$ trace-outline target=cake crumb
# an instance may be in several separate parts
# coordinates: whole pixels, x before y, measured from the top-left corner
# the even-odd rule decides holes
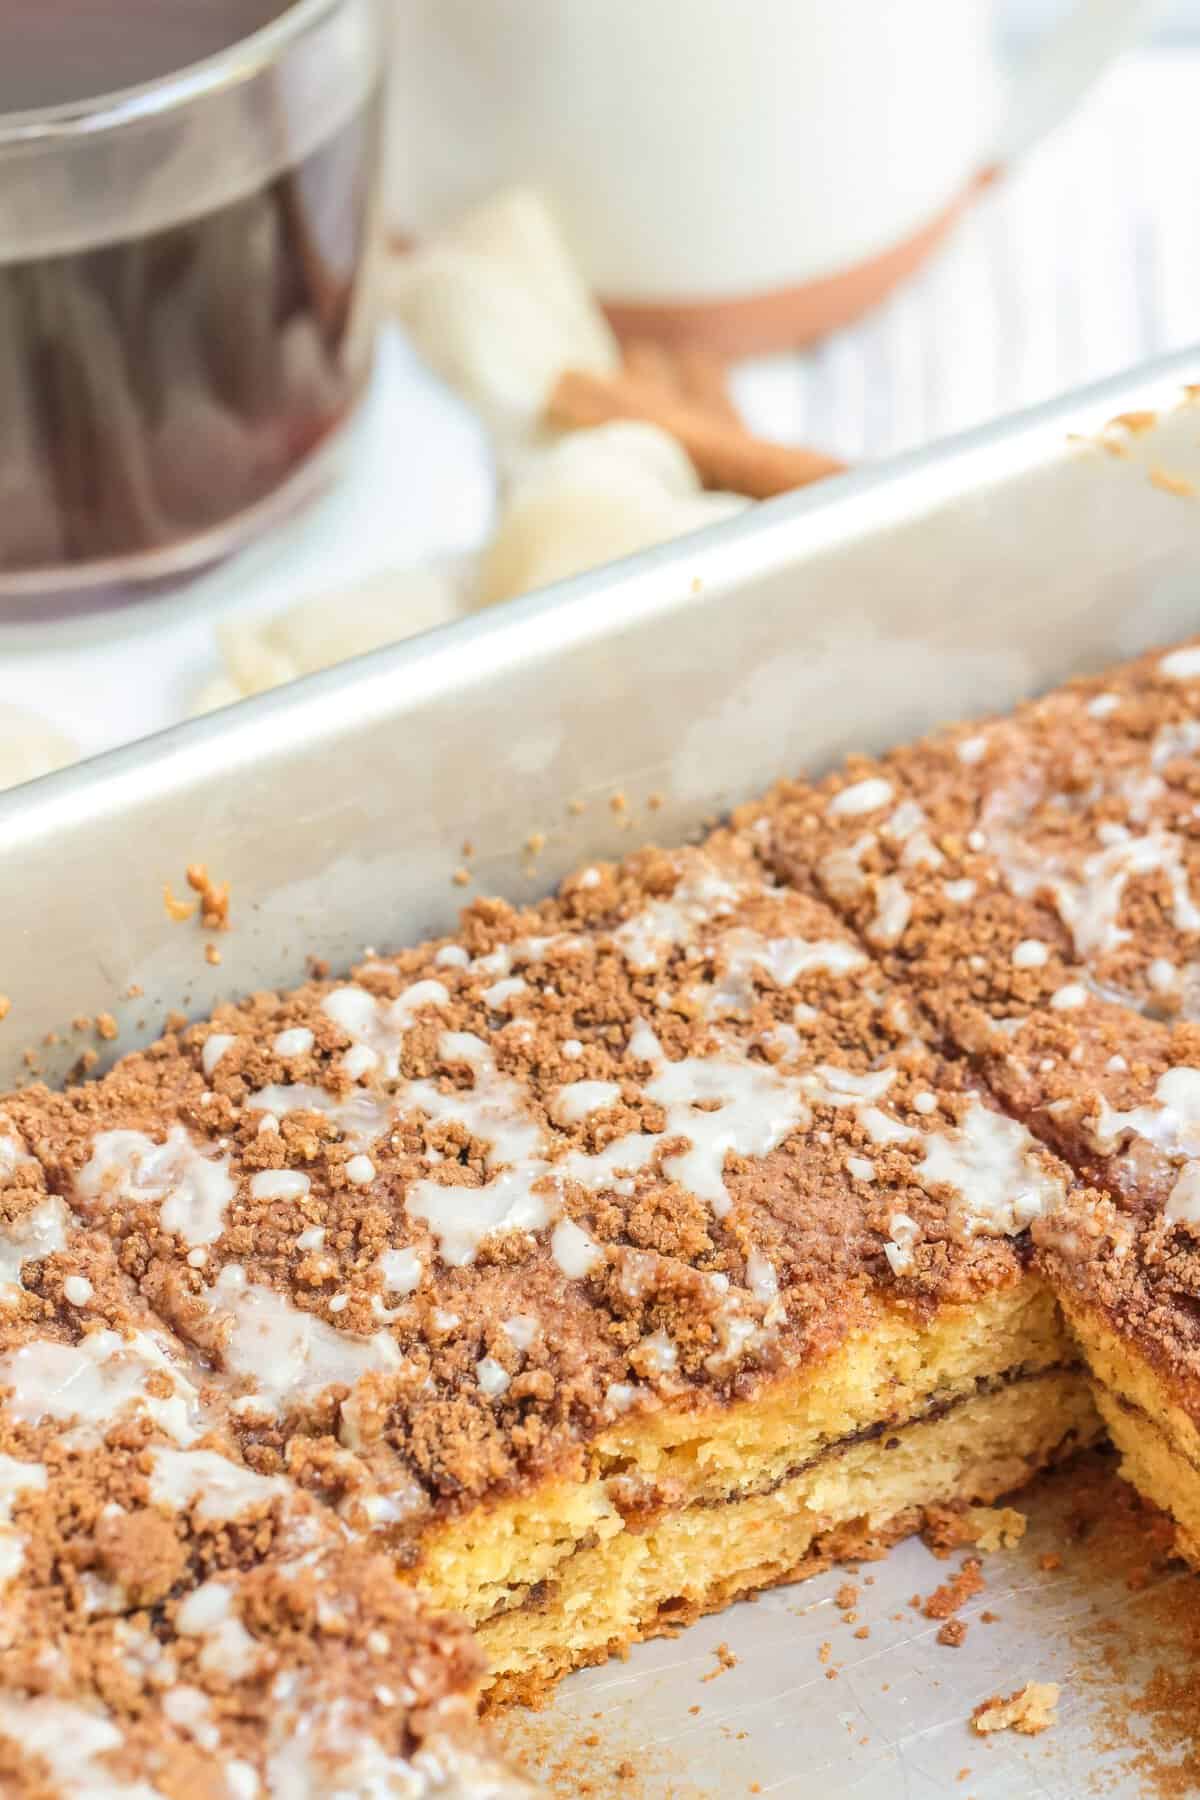
[[[216,944],[210,942],[205,945],[204,953],[206,962],[212,966],[219,966],[222,961],[222,953]]]
[[[204,863],[194,863],[186,868],[186,882],[200,896],[201,920],[205,927],[211,930],[229,930],[230,891],[228,882],[218,884],[212,880]]]
[[[118,1037],[119,1029],[116,1021],[112,1014],[107,1012],[103,1012],[96,1015],[95,1026],[97,1034],[106,1041],[113,1041]]]
[[[169,917],[176,922],[182,922],[191,918],[196,911],[197,902],[179,899],[175,896],[169,883],[164,883],[163,888],[164,906]]]
[[[854,1633],[854,1637],[859,1640],[867,1640],[870,1636],[870,1627],[863,1625],[857,1628]]]
[[[11,999],[5,994],[0,993],[0,1020],[6,1018],[11,1010]]]
[[[144,990],[140,983],[134,982],[130,982],[124,990],[122,997],[126,999],[133,999],[143,997]]]
[[[854,1583],[846,1582],[839,1587],[834,1596],[834,1603],[840,1610],[847,1611],[855,1607],[859,1597],[859,1589]]]
[[[574,799],[568,803],[568,811],[571,816],[580,816],[585,810],[585,802],[578,799]]]
[[[1040,1555],[1038,1565],[1041,1570],[1047,1572],[1053,1571],[1062,1567],[1062,1556],[1055,1552],[1047,1552]]]
[[[707,1673],[700,1678],[703,1683],[711,1682],[728,1670],[737,1666],[738,1659],[726,1642],[721,1642],[715,1648],[713,1653],[717,1659],[717,1667]]]
[[[1060,1692],[1058,1684],[1031,1682],[1007,1698],[992,1696],[974,1709],[970,1720],[976,1734],[985,1735],[994,1731],[1010,1729],[1026,1735],[1037,1735],[1056,1722],[1055,1710]]]
[[[925,1618],[938,1620],[947,1619],[971,1598],[983,1590],[984,1586],[979,1558],[966,1558],[959,1574],[937,1588],[924,1602],[922,1609]]]
[[[610,797],[609,804],[611,810],[615,813],[621,813],[625,811],[628,805],[627,798],[623,791],[618,790]]]
[[[1027,1516],[1014,1508],[973,1507],[968,1509],[972,1525],[978,1529],[974,1541],[977,1548],[987,1553],[1014,1547],[1024,1537],[1027,1526]]]
[[[540,831],[532,831],[525,840],[525,848],[529,855],[536,858],[546,846],[546,835]]]
[[[980,1619],[982,1623],[989,1624],[999,1622],[1000,1615],[989,1609],[985,1609],[980,1615]]]
[[[630,1759],[623,1759],[617,1766],[615,1772],[616,1778],[626,1782],[635,1778],[636,1772],[635,1766]]]
[[[987,1553],[1013,1547],[1025,1535],[1027,1516],[1012,1507],[999,1508],[979,1505],[963,1507],[943,1506],[928,1508],[922,1538],[936,1556],[943,1557],[953,1550],[969,1544]]]
[[[463,887],[469,884],[471,879],[469,871],[464,867],[459,867],[453,873],[451,878],[454,885]]]
[[[940,1644],[950,1647],[957,1648],[961,1646],[966,1638],[968,1627],[966,1622],[957,1618],[950,1618],[942,1625],[936,1635],[936,1641]]]
[[[1179,497],[1195,497],[1196,491],[1194,484],[1185,477],[1171,472],[1159,466],[1150,468],[1148,478],[1151,484],[1161,491]]]

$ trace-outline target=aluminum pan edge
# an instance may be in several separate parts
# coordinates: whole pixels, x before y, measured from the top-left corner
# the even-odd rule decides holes
[[[343,966],[372,942],[383,948],[448,924],[470,891],[538,894],[581,857],[622,852],[644,836],[672,841],[785,770],[822,765],[850,745],[885,745],[947,717],[999,706],[1066,674],[1200,626],[1200,504],[1152,482],[1152,469],[1200,484],[1200,407],[1177,404],[1183,384],[1200,377],[1200,352],[1186,352],[1005,421],[760,508],[732,521],[112,753],[0,797],[0,988],[13,1003],[0,1035],[0,1083],[29,1079],[22,1053],[77,1014],[116,1013],[123,1047],[151,1036],[170,1005],[198,1012],[219,996],[300,978],[308,951]],[[168,919],[162,889],[196,859],[232,883],[234,930],[221,939],[222,967],[206,964],[200,927]],[[1163,412],[1155,429],[1126,437],[1126,457],[1085,443],[1114,413]],[[452,884],[466,838],[476,846],[470,890]],[[59,1075],[78,1052],[79,1040],[41,1057],[47,1074]],[[536,860],[522,849],[534,832],[547,840]],[[131,983],[144,997],[120,1002]]]

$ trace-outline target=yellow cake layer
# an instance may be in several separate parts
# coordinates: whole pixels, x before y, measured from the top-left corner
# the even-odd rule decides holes
[[[1058,1308],[1039,1276],[1031,1274],[969,1307],[946,1308],[927,1323],[890,1311],[831,1355],[777,1381],[753,1402],[635,1416],[590,1445],[586,1473],[448,1522],[428,1538],[416,1577],[439,1604],[461,1611],[478,1627],[496,1674],[511,1683],[555,1674],[743,1592],[802,1573],[822,1537],[849,1525],[886,1535],[893,1520],[922,1505],[958,1498],[991,1498],[1018,1485],[1059,1449],[1092,1441],[1099,1425]]]
[[[1139,1493],[1175,1518],[1179,1551],[1200,1568],[1200,1430],[1189,1413],[1175,1400],[1161,1374],[1117,1335],[1099,1314],[1068,1299],[1066,1311],[1088,1361],[1097,1408],[1122,1459],[1121,1473]]]
[[[501,1695],[525,1698],[572,1667],[593,1662],[641,1638],[675,1627],[757,1589],[810,1574],[839,1556],[861,1555],[919,1527],[922,1507],[956,1500],[989,1502],[1019,1487],[1055,1458],[1094,1440],[1100,1428],[1085,1379],[1079,1370],[1063,1370],[1030,1377],[956,1405],[949,1413],[896,1428],[885,1435],[831,1451],[769,1492],[683,1508],[641,1532],[619,1529],[584,1542],[560,1565],[555,1580],[523,1606],[481,1624],[479,1637]]]

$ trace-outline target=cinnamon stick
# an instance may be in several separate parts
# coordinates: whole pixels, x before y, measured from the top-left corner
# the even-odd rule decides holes
[[[730,393],[728,362],[716,353],[698,345],[672,348],[654,339],[631,339],[623,348],[624,373],[641,383],[652,385],[675,397],[691,402],[717,420],[740,429],[744,424]]]
[[[726,423],[690,400],[677,399],[654,384],[637,380],[627,374],[601,375],[569,369],[557,380],[546,413],[551,424],[568,429],[592,427],[622,419],[642,420],[662,427],[685,448],[705,485],[763,500],[843,471],[844,463],[806,448],[783,445],[756,437],[742,426]]]

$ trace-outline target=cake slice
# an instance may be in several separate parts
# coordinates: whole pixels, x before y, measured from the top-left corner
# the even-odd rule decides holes
[[[1179,1549],[1200,1567],[1200,1024],[1149,1019],[1091,997],[1077,1009],[1029,1017],[1009,1039],[1003,1060],[993,1059],[993,1082],[1039,1135],[1058,1147],[1092,1185],[1071,1188],[1064,1203],[1035,1224],[1039,1258],[1086,1355],[1098,1408],[1122,1457],[1122,1472],[1142,1493],[1176,1518]]]
[[[784,878],[823,893],[893,974],[910,983],[956,1044],[974,1053],[986,1042],[995,1021],[1011,1021],[1040,1006],[1069,1010],[1091,991],[1157,1017],[1187,1016],[1200,1008],[1200,835],[1195,808],[1200,800],[1200,645],[1185,645],[1056,690],[1007,717],[954,727],[878,759],[857,758],[818,784],[785,783],[741,817],[768,864]]]
[[[492,1756],[475,1723],[475,1695],[482,1659],[463,1626],[432,1615],[393,1579],[386,1560],[337,1544],[326,1553],[216,1576],[195,1589],[129,1615],[91,1619],[63,1635],[34,1614],[19,1637],[0,1646],[0,1791],[16,1800],[250,1800],[302,1796],[310,1800],[533,1800],[534,1790]]]
[[[33,1800],[101,1794],[131,1800],[247,1800],[282,1794],[360,1800],[403,1794],[502,1800],[533,1792],[500,1765],[474,1724],[482,1659],[463,1625],[440,1616],[392,1578],[391,1563],[349,1543],[336,1517],[284,1476],[255,1471],[238,1452],[221,1384],[153,1315],[116,1262],[110,1242],[80,1224],[60,1196],[52,1194],[8,1118],[0,1122],[0,1792]]]
[[[1076,1351],[1030,1252],[1029,1224],[1064,1201],[1068,1171],[932,1044],[920,1011],[815,896],[767,880],[749,842],[724,832],[701,848],[580,870],[555,901],[525,913],[477,902],[456,938],[364,964],[347,983],[316,981],[288,996],[260,995],[121,1063],[102,1081],[59,1095],[31,1089],[5,1104],[53,1188],[109,1236],[143,1297],[220,1375],[246,1463],[321,1496],[398,1571],[477,1627],[495,1696],[531,1695],[562,1673],[755,1589],[880,1547],[918,1525],[925,1505],[994,1499],[1099,1430]]]

